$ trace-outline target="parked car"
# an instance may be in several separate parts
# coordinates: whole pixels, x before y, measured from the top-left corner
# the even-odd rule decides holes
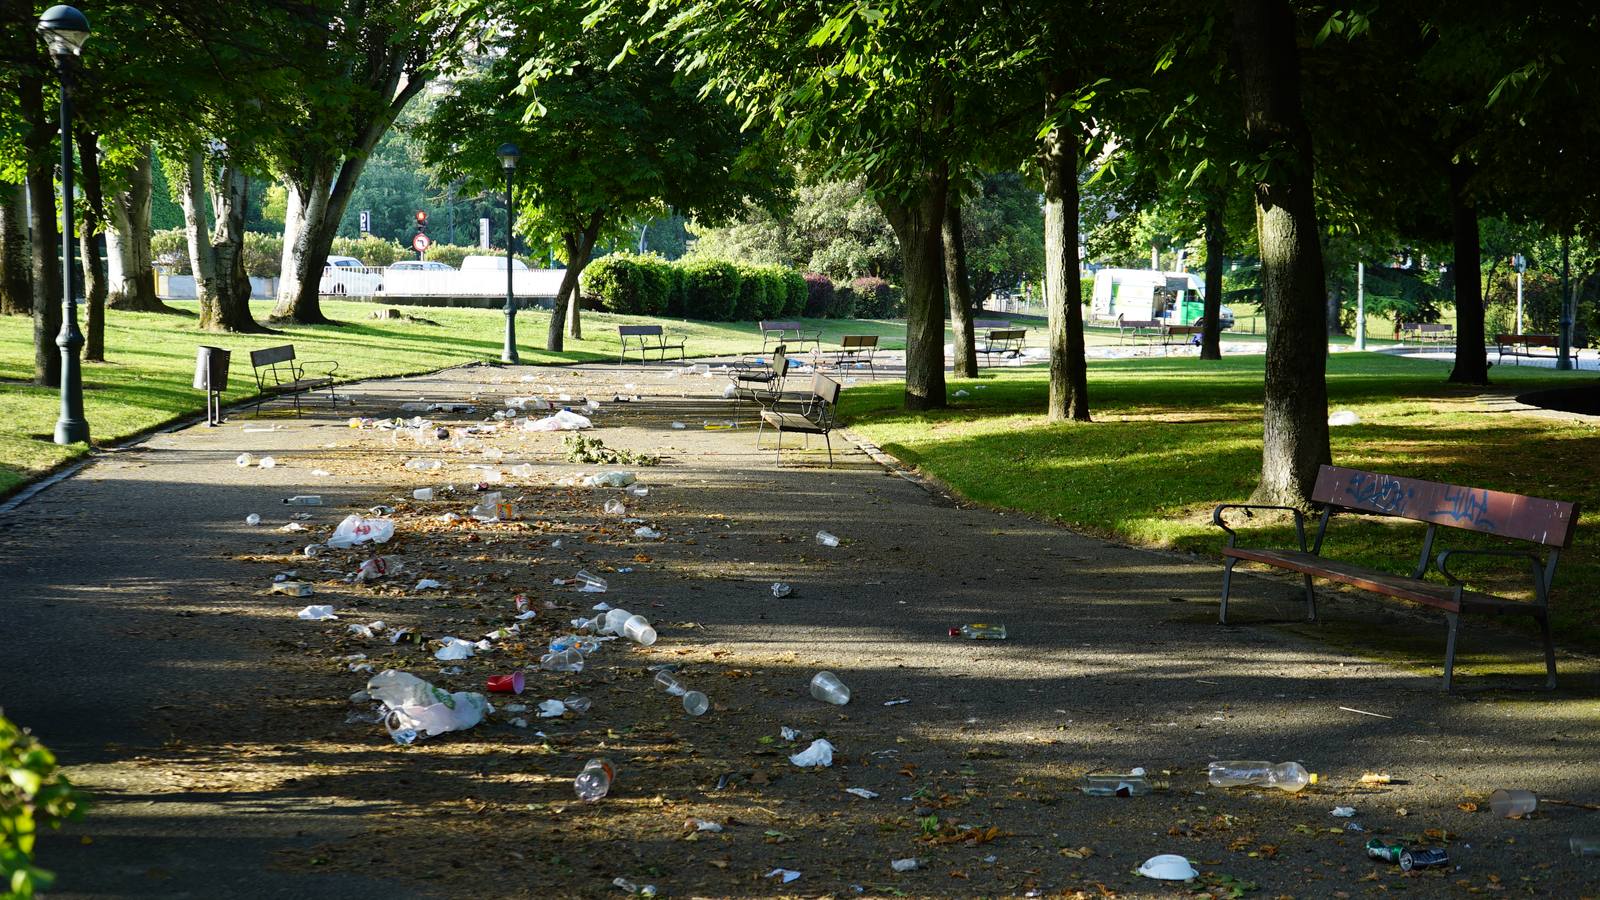
[[[456,286],[457,273],[454,268],[443,262],[423,260],[401,260],[386,267],[384,278],[385,282],[384,292],[389,295],[404,296],[422,294],[438,294],[451,293]]]
[[[461,271],[482,271],[487,270],[504,272],[506,268],[506,258],[502,255],[472,255],[464,258],[461,267]],[[529,271],[528,266],[521,260],[513,259],[513,271]]]
[[[383,285],[382,269],[366,266],[358,259],[352,257],[329,255],[319,286],[319,293],[327,295],[370,295],[382,291]]]
[[[427,260],[401,260],[388,266],[386,271],[455,271],[454,268],[442,262]]]

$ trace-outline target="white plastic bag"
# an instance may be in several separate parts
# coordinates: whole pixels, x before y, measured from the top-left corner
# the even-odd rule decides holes
[[[333,611],[334,607],[330,605],[310,605],[299,611],[297,615],[299,619],[311,621],[321,621],[338,619]]]
[[[357,514],[348,515],[337,527],[326,543],[328,547],[342,549],[368,542],[385,543],[393,536],[395,528],[393,520],[379,518],[365,519]]]
[[[580,430],[592,428],[592,423],[589,418],[566,410],[562,410],[552,415],[538,420],[530,419],[524,420],[524,429],[533,432],[542,432],[572,430]]]
[[[817,739],[805,750],[789,757],[790,762],[799,767],[831,767],[833,752],[833,745],[825,739]]]
[[[448,693],[413,675],[395,670],[386,670],[368,681],[368,695],[382,703],[390,710],[396,730],[408,729],[431,735],[467,729],[480,723],[488,707],[487,700],[482,694],[469,692]]]
[[[634,473],[626,471],[609,471],[585,477],[582,485],[589,487],[603,487],[622,488],[632,484],[637,480]]]
[[[434,657],[442,661],[453,661],[466,659],[474,656],[475,646],[474,642],[454,637],[446,637],[441,639],[443,646],[435,652]]]

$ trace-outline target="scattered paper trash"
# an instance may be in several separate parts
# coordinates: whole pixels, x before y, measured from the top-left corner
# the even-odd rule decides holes
[[[308,605],[297,613],[297,617],[302,620],[313,621],[321,621],[338,619],[333,611],[334,607],[330,605]]]
[[[780,868],[774,868],[763,876],[765,878],[781,878],[781,883],[786,884],[790,883],[800,878],[802,873],[796,870],[791,870]]]
[[[420,579],[413,589],[414,592],[418,592],[435,589],[443,588],[445,586],[440,582],[430,578]]]
[[[957,390],[953,396],[957,398],[961,398],[966,397],[970,395],[968,391],[964,390]]]
[[[587,429],[593,427],[590,418],[565,410],[561,410],[550,416],[536,420],[530,418],[524,420],[524,430],[532,432],[546,432]]]
[[[612,885],[632,895],[644,897],[655,897],[659,891],[654,884],[636,885],[627,879],[619,876],[613,880]]]
[[[454,637],[445,637],[440,640],[442,645],[434,654],[435,658],[442,661],[453,661],[467,659],[474,655],[475,643]]]
[[[1348,818],[1356,816],[1356,811],[1354,807],[1343,806],[1339,806],[1332,809],[1330,813],[1333,817]]]
[[[1150,858],[1139,867],[1138,872],[1143,876],[1159,880],[1185,881],[1195,878],[1199,874],[1184,856],[1173,854],[1162,854]]]
[[[312,585],[301,581],[291,580],[275,582],[269,593],[288,595],[292,597],[301,597],[312,596],[314,592]]]
[[[662,533],[659,531],[647,526],[638,527],[634,532],[634,536],[638,538],[651,540],[662,538]]]
[[[780,736],[783,740],[792,742],[798,739],[799,735],[799,731],[789,726],[780,726]]]
[[[807,749],[789,757],[790,762],[798,767],[831,767],[834,747],[827,739],[815,739]]]
[[[245,523],[249,526],[259,526],[262,520],[260,514],[252,513],[246,516]]]
[[[1336,411],[1328,417],[1328,425],[1334,427],[1355,425],[1360,423],[1360,418],[1356,413],[1350,410],[1345,409]]]
[[[869,800],[878,798],[880,794],[865,788],[855,787],[847,788],[844,791],[858,797]]]
[[[883,706],[891,706],[903,704],[911,702],[908,698],[896,698],[884,702]]]
[[[892,860],[890,864],[893,871],[898,872],[906,872],[918,869],[920,864],[918,859],[913,857]]]

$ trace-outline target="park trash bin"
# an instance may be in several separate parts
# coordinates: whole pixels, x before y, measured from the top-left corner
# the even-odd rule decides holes
[[[202,345],[197,347],[196,367],[193,388],[207,392],[207,426],[219,426],[222,421],[220,411],[220,394],[226,390],[231,357],[231,351],[222,348]]]

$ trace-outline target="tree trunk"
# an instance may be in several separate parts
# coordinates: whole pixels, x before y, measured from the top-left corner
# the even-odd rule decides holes
[[[1455,304],[1457,317],[1455,363],[1447,379],[1452,382],[1485,385],[1489,383],[1487,353],[1485,339],[1485,313],[1482,292],[1481,253],[1480,232],[1476,204],[1468,192],[1468,184],[1471,174],[1469,164],[1455,161],[1450,168],[1451,207],[1453,224],[1454,259],[1453,263]]]
[[[132,166],[118,174],[126,187],[113,193],[108,199],[107,210],[112,229],[107,231],[108,305],[111,309],[122,310],[176,313],[174,309],[163,304],[157,297],[151,247],[152,163],[150,149],[146,147]]]
[[[1042,142],[1040,159],[1045,195],[1045,288],[1050,348],[1050,383],[1046,417],[1051,421],[1091,421],[1081,299],[1081,276],[1077,251],[1079,240],[1078,142],[1074,123],[1064,121],[1049,131]],[[1066,86],[1056,83],[1047,98],[1047,111],[1055,111]]]
[[[1236,53],[1246,117],[1246,136],[1251,157],[1269,161],[1254,188],[1267,334],[1265,369],[1263,466],[1260,481],[1252,497],[1256,502],[1306,507],[1320,466],[1331,461],[1327,421],[1325,284],[1314,203],[1312,143],[1301,105],[1294,14],[1286,0],[1228,0],[1235,28]]]
[[[98,136],[85,129],[77,131],[81,183],[85,200],[85,212],[79,223],[80,262],[84,278],[85,328],[84,360],[105,362],[105,310],[107,294],[107,281],[105,264],[100,255],[98,235],[104,231],[106,215],[98,153]]]
[[[188,242],[197,288],[200,328],[209,331],[260,333],[269,331],[255,321],[249,307],[250,283],[243,266],[244,226],[248,181],[241,171],[230,163],[224,163],[211,196],[214,224],[208,229],[204,212],[207,193],[204,153],[197,147],[191,150],[182,194]]]
[[[975,345],[973,302],[961,218],[961,202],[958,195],[953,192],[947,197],[941,235],[944,261],[944,278],[953,334],[953,358],[952,373],[960,377],[975,378],[978,374]]]
[[[61,280],[62,270],[59,257],[60,238],[51,148],[57,127],[47,121],[43,105],[43,84],[39,76],[29,75],[19,80],[22,117],[30,126],[24,142],[28,157],[27,186],[30,204],[29,216],[34,344],[34,382],[42,386],[59,387],[61,371],[61,352],[54,342],[62,326],[64,294]]]
[[[1224,257],[1226,242],[1226,231],[1224,215],[1227,196],[1220,192],[1210,198],[1206,208],[1205,237],[1206,254],[1205,291],[1200,357],[1204,360],[1222,360],[1220,345]]]
[[[1331,337],[1344,334],[1341,321],[1343,297],[1342,285],[1336,282],[1330,289],[1325,290],[1326,302],[1325,320],[1326,324],[1326,336]]]
[[[567,265],[555,302],[548,328],[546,349],[555,352],[561,352],[564,348],[564,327],[568,321],[568,310],[579,303],[579,278],[593,251],[603,220],[603,212],[592,213],[583,231],[564,233],[562,238],[567,257]],[[581,331],[573,335],[574,339],[581,339]]]
[[[26,228],[27,187],[25,183],[14,185],[0,185],[0,315],[22,315],[31,313],[32,301],[32,287],[28,261],[29,253]]]
[[[878,202],[899,240],[903,266],[907,330],[905,408],[913,411],[945,408],[947,403],[943,358],[944,258],[942,233],[948,185],[947,172],[942,168],[925,174],[923,185],[909,201],[883,198]]]
[[[205,211],[207,194],[205,179],[203,151],[196,145],[189,150],[180,195],[186,226],[186,235],[192,273],[195,281],[199,316],[203,327],[216,319],[215,308],[217,301],[217,261],[211,244]]]
[[[285,178],[288,198],[278,300],[269,318],[305,324],[330,324],[321,310],[319,290],[328,255],[343,210],[332,213],[334,165],[326,162],[309,166],[297,176]]]

